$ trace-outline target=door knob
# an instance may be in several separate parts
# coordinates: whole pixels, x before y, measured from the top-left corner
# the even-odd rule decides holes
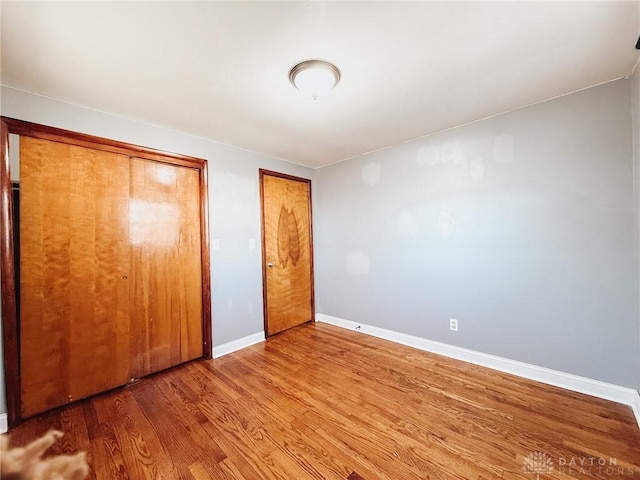
[[[270,269],[271,268],[273,267],[273,263],[272,262],[268,262],[267,265]]]

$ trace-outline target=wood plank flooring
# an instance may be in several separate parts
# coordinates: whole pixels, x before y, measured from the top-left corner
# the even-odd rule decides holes
[[[307,324],[273,337],[268,341],[212,361],[198,360],[149,377],[137,384],[107,393],[26,422],[11,432],[13,444],[22,445],[54,427],[67,433],[52,449],[52,453],[88,452],[92,479],[225,479],[270,480],[274,479],[397,480],[424,479],[640,479],[640,430],[629,407],[556,388],[409,348],[324,324]]]

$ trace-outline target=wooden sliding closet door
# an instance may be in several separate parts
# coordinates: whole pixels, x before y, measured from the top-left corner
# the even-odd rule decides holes
[[[20,240],[20,338],[21,416],[25,418],[87,396],[125,384],[130,380],[203,356],[202,248],[200,198],[200,173],[198,169],[24,136],[20,141],[20,193],[21,197]]]
[[[22,136],[20,153],[21,171],[21,211],[20,232],[21,254],[21,312],[20,331],[22,416],[27,417],[83,397],[126,383],[129,377],[129,257],[128,232],[129,162],[126,156]]]
[[[131,377],[139,377],[203,356],[201,285],[201,254],[199,191],[199,172],[193,169],[133,158],[131,162],[131,192],[130,209],[132,314],[131,349]]]

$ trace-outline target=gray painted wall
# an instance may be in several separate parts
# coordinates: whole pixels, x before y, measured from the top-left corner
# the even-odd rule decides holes
[[[258,168],[264,168],[312,179],[313,170],[236,148],[65,103],[8,88],[1,87],[1,111],[2,115],[168,151],[208,159],[211,238],[220,239],[220,251],[211,251],[213,341],[214,347],[264,330],[263,325],[260,206]],[[5,412],[3,370],[0,370],[0,413]],[[249,239],[255,239],[256,249],[249,249]]]
[[[315,173],[316,273],[318,312],[620,385],[635,388],[639,374],[638,271],[635,234],[630,80],[621,80],[320,169]],[[460,332],[449,331],[449,318],[459,319]]]

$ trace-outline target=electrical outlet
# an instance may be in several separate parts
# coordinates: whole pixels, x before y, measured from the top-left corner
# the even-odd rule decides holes
[[[450,318],[450,330],[453,331],[457,332],[458,330],[458,320],[456,319]]]

